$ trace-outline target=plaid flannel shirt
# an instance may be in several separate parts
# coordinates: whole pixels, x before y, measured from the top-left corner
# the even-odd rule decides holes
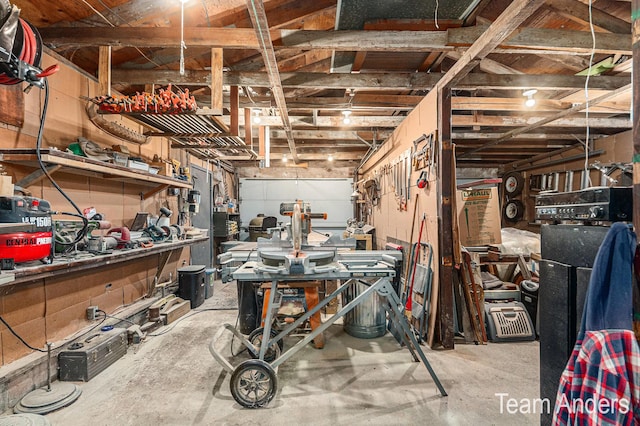
[[[583,340],[576,343],[571,357],[561,378],[554,411],[553,425],[627,425],[640,424],[640,348],[633,332],[629,330],[608,330],[606,331],[587,331]]]

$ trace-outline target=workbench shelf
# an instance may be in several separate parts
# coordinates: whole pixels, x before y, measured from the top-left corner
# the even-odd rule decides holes
[[[41,279],[97,268],[108,265],[112,265],[154,255],[162,255],[168,258],[172,251],[209,240],[207,236],[171,242],[163,242],[155,244],[149,248],[140,248],[116,250],[109,254],[87,256],[82,253],[78,256],[57,257],[51,264],[43,264],[37,261],[20,264],[13,270],[3,271],[0,275],[0,287],[35,281]]]
[[[136,170],[114,164],[82,157],[57,150],[47,149],[41,151],[42,162],[47,165],[49,174],[60,171],[73,174],[123,182],[132,182],[153,188],[146,192],[141,196],[146,199],[162,190],[170,187],[181,188],[192,188],[192,183],[187,181]],[[30,167],[39,168],[36,151],[32,149],[1,149],[0,154],[0,162]],[[33,173],[15,184],[25,188],[42,180],[46,176],[38,169]]]

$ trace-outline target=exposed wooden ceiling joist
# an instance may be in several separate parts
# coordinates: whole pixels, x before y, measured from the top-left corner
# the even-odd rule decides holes
[[[460,155],[462,157],[470,156],[490,146],[494,146],[511,138],[512,136],[521,134],[535,129],[550,123],[556,120],[581,111],[592,106],[606,101],[631,90],[632,85],[630,84],[621,88],[581,104],[572,107],[566,110],[543,119],[522,128],[513,130],[504,134],[504,135],[497,139],[486,143],[480,147],[465,152]]]
[[[547,0],[548,5],[564,16],[570,19],[579,19],[586,24],[591,20],[595,26],[613,33],[624,34],[631,34],[631,24],[623,20],[609,14],[599,9],[593,7],[590,9],[588,4],[575,0]]]
[[[412,73],[366,73],[354,74],[332,73],[279,73],[284,88],[349,89],[371,90],[390,89],[413,90],[431,90],[440,79],[442,74]],[[584,89],[585,77],[572,75],[528,75],[489,74],[471,73],[455,84],[454,88],[472,90],[487,89],[520,90],[534,87],[540,90]],[[134,85],[151,84],[173,84],[204,86],[210,83],[210,71],[187,71],[183,77],[175,70],[135,70],[113,69],[112,74],[112,84]],[[267,74],[263,72],[224,72],[224,84],[242,86],[269,87],[270,83]],[[630,83],[630,76],[591,76],[589,84],[590,89],[613,90]]]
[[[472,45],[489,27],[483,26],[461,28],[451,28],[445,31],[333,31],[311,30],[270,30],[275,49],[321,49],[335,51],[445,52]],[[146,27],[127,27],[105,28],[98,31],[90,27],[61,28],[48,26],[40,31],[45,44],[59,49],[66,46],[81,47],[108,46],[129,47],[169,47],[178,48],[180,44],[180,28]],[[593,46],[590,32],[551,29],[521,28],[511,37],[490,48],[487,53],[522,49],[522,53],[529,51],[545,51],[551,54],[589,54]],[[253,30],[244,28],[225,28],[185,27],[184,38],[186,45],[193,47],[218,47],[228,49],[261,49]],[[597,33],[597,53],[613,53],[631,54],[631,34]]]
[[[329,128],[352,129],[395,128],[404,120],[405,116],[362,116],[351,114],[351,123],[347,126],[343,124],[341,116],[289,116],[294,129]],[[549,118],[544,116],[532,116],[528,117],[518,116],[460,115],[452,115],[452,125],[459,128],[466,127],[518,127],[531,125]],[[611,118],[592,117],[588,120],[590,127],[596,129],[605,128],[616,129],[631,129],[631,120],[627,117],[621,118],[617,117]],[[551,123],[546,123],[543,127],[574,128],[585,128],[587,121],[583,114],[576,114],[580,116],[571,118],[567,117],[556,119]],[[262,117],[261,124],[276,127],[281,126],[281,121],[278,116]],[[222,123],[228,124],[229,116],[218,117]],[[244,127],[244,117],[239,116],[240,125]]]
[[[302,97],[286,98],[287,107],[291,110],[305,110],[340,111],[349,108],[353,110],[364,109],[368,111],[383,110],[392,110],[397,111],[412,110],[424,97],[417,95],[382,95],[367,94],[354,96],[351,101],[336,97]],[[473,97],[456,96],[452,98],[452,109],[462,111],[513,111],[529,113],[550,112],[562,111],[573,106],[573,102],[564,100],[546,99],[537,100],[535,107],[527,107],[524,103],[525,98],[493,97],[485,97],[481,96]],[[630,104],[618,102],[607,102],[594,107],[589,110],[594,113],[628,113],[630,109]],[[241,97],[239,105],[242,108],[273,108],[274,100],[269,97]],[[228,99],[225,99],[225,106],[229,106]],[[206,102],[207,97],[202,96],[202,101]]]
[[[482,30],[480,34],[473,38],[474,42],[470,47],[461,57],[445,74],[438,82],[438,88],[452,87],[454,83],[462,78],[467,74],[485,57],[490,53],[502,42],[528,17],[539,7],[544,3],[544,0],[514,0],[509,5],[493,24],[487,28]]]
[[[247,5],[256,36],[269,78],[271,90],[273,94],[280,116],[282,122],[282,126],[286,134],[290,151],[294,162],[298,162],[295,143],[291,130],[291,126],[287,107],[278,67],[278,63],[274,51],[265,9],[262,0],[246,0]]]

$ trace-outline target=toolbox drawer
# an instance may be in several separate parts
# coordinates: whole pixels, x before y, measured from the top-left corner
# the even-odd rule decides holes
[[[127,350],[127,331],[123,328],[115,328],[108,331],[91,334],[87,337],[67,346],[58,356],[59,374],[59,380],[64,381],[88,381],[104,370],[125,354]]]

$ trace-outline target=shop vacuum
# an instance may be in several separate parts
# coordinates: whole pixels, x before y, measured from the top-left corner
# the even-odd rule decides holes
[[[53,235],[52,225],[51,210],[49,202],[38,198],[15,196],[11,197],[0,197],[0,223],[28,224],[27,230],[9,230],[9,233],[0,233],[0,258],[2,265],[25,262],[36,260],[42,260],[48,263],[51,259]]]

